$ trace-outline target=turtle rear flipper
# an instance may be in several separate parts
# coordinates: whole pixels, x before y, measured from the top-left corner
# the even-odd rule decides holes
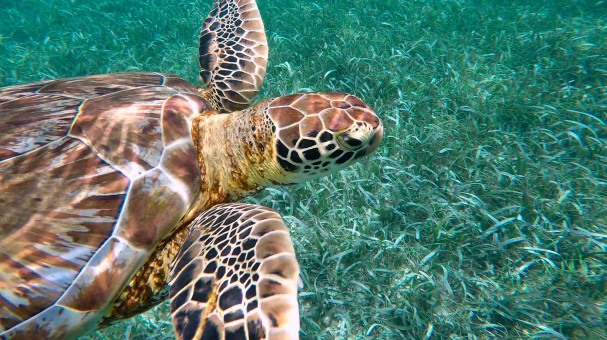
[[[210,14],[203,23],[200,37],[199,54],[199,61],[201,69],[200,76],[206,87],[206,99],[210,101],[215,108],[221,112],[229,112],[239,110],[248,107],[261,87],[265,75],[268,56],[268,47],[263,23],[256,2],[252,0],[215,0]]]
[[[282,219],[276,212],[261,206],[246,204],[221,204],[210,209],[195,219],[188,227],[190,231],[173,264],[170,279],[171,313],[176,334],[179,339],[298,339],[299,315],[297,300],[297,289],[299,270],[291,239]]]

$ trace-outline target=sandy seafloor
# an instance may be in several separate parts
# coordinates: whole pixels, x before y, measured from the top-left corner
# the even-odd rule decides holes
[[[607,225],[607,1],[340,0],[281,0],[259,2],[269,38],[270,66],[259,99],[304,91],[342,91],[356,94],[372,106],[384,122],[386,133],[383,145],[373,157],[328,178],[296,186],[267,190],[247,200],[272,207],[285,217],[295,243],[304,285],[300,292],[301,338],[468,339],[502,338],[607,339]],[[105,0],[0,0],[0,85],[5,86],[47,79],[126,71],[157,71],[174,73],[198,85],[197,40],[200,23],[210,9],[211,1]],[[140,316],[89,335],[88,339],[169,339],[174,337],[167,302]]]

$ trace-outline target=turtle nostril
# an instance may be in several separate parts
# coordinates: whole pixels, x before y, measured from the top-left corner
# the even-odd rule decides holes
[[[368,121],[368,124],[374,129],[378,128],[381,124],[379,119],[378,117],[374,117]]]

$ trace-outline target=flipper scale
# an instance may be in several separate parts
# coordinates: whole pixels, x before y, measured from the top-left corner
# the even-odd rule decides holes
[[[256,205],[235,203],[217,205],[198,217],[188,226],[191,232],[175,260],[170,277],[170,288],[171,310],[175,330],[179,339],[298,339],[299,315],[297,301],[297,286],[299,270],[291,239],[284,223],[277,213],[267,208]]]

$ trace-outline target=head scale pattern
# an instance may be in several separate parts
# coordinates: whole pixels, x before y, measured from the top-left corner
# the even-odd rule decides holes
[[[383,130],[381,122],[372,109],[358,98],[352,95],[341,93],[307,93],[287,96],[274,99],[268,106],[268,115],[276,127],[276,160],[285,171],[294,174],[301,174],[302,180],[325,175],[347,166],[356,160],[374,151],[378,146],[383,136]]]

